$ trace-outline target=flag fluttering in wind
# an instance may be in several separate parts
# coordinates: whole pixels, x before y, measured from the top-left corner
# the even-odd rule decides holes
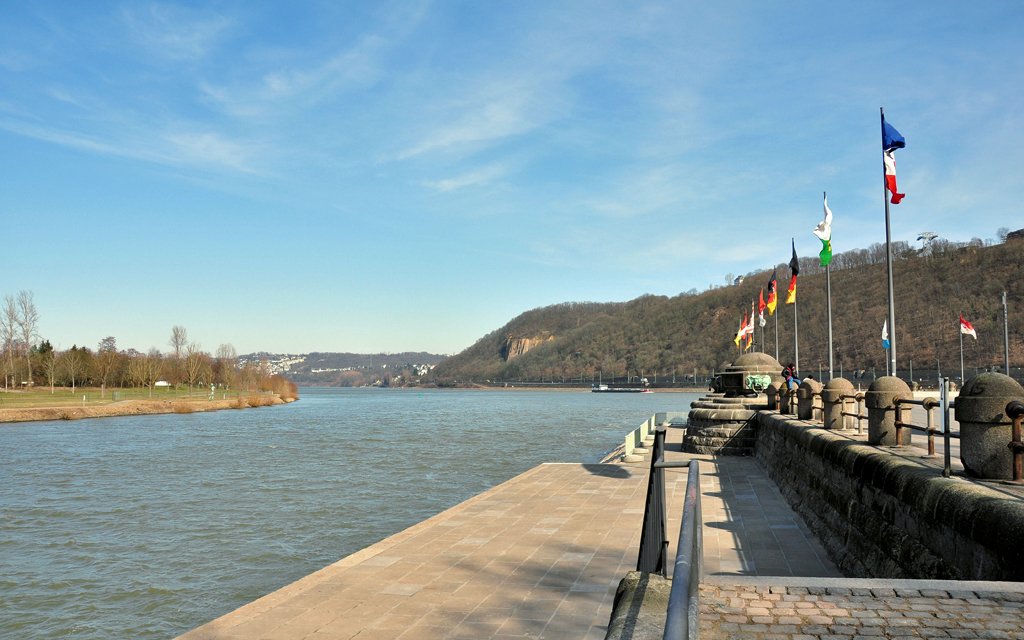
[[[973,337],[977,340],[977,335],[975,329],[971,323],[965,319],[961,312],[960,317],[960,330],[962,334],[969,335]]]
[[[753,342],[755,329],[754,319],[755,313],[754,314],[755,306],[753,299],[751,305],[750,319],[745,331],[746,339],[746,344],[744,350],[749,350],[751,347]]]
[[[758,306],[759,326],[764,327],[766,324],[766,320],[764,314],[767,307],[764,297],[764,290],[761,288],[759,296]]]
[[[777,304],[777,267],[773,272],[773,273],[768,283],[767,290],[768,288],[768,297],[766,303],[766,307],[770,315],[774,314]]]
[[[734,339],[734,343],[738,347],[746,332],[747,321],[746,312],[744,312],[744,316],[739,328]]]
[[[824,198],[824,217],[822,222],[820,222],[812,232],[822,243],[822,249],[819,254],[821,267],[827,267],[832,259],[831,228],[833,215],[827,204],[827,194]]]
[[[887,323],[889,321],[885,320],[883,324],[882,331],[882,343],[883,349],[889,350],[890,346],[889,335]]]
[[[891,194],[890,202],[898,205],[906,195],[897,191],[896,179],[895,158],[894,153],[895,149],[905,148],[905,139],[893,126],[886,122],[883,115],[882,120],[882,141],[885,181],[886,187]]]
[[[793,240],[792,251],[792,256],[789,265],[791,272],[791,278],[785,302],[787,304],[794,304],[796,301],[796,295],[797,277],[799,273],[799,261],[795,249],[795,240]]]

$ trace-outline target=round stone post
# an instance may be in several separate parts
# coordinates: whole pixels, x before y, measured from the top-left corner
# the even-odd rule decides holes
[[[798,418],[802,420],[814,420],[814,408],[821,408],[821,400],[819,394],[822,388],[822,384],[812,379],[805,379],[800,385],[797,392],[798,400]]]
[[[868,444],[891,446],[910,445],[911,430],[903,429],[901,441],[897,442],[895,425],[897,414],[896,399],[913,399],[909,386],[901,379],[893,376],[883,376],[874,381],[864,395],[868,413]],[[907,423],[911,421],[911,405],[902,405],[899,410],[901,421]]]
[[[852,413],[854,400],[842,396],[852,396],[855,392],[853,384],[844,378],[834,378],[825,384],[821,393],[823,405],[823,415],[824,429],[842,429],[855,428],[853,416],[842,416],[843,412]]]
[[[780,404],[779,411],[783,414],[790,414],[794,413],[796,397],[791,394],[791,391],[785,383],[783,383],[780,389]]]
[[[1013,467],[1013,455],[1009,445],[1012,439],[1012,421],[1004,411],[1010,401],[1024,399],[1024,388],[1013,379],[1001,373],[987,372],[967,380],[955,402],[955,417],[960,425],[961,460],[968,475],[986,479],[1012,479]]]
[[[765,391],[767,398],[768,409],[775,411],[779,410],[779,395],[780,385],[774,381],[767,387]]]

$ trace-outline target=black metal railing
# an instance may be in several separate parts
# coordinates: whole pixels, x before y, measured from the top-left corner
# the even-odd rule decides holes
[[[637,567],[637,571],[667,575],[667,555],[669,543],[667,536],[665,489],[665,469],[689,467],[689,471],[682,515],[664,636],[665,640],[689,640],[698,638],[699,584],[702,572],[702,520],[700,502],[699,469],[697,461],[668,462],[664,460],[665,442],[665,427],[659,427],[655,430],[647,495]]]

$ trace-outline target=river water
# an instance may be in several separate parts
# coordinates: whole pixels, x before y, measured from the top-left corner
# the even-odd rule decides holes
[[[687,410],[698,393],[596,394],[587,392],[348,389],[302,389],[302,399],[290,405],[249,410],[0,425],[0,638],[47,639],[168,638],[189,630],[481,492],[543,462],[596,462],[653,412]]]

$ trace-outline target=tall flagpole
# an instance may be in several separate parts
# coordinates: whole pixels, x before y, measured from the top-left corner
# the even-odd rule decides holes
[[[794,314],[794,336],[795,358],[794,363],[796,372],[800,371],[798,339],[798,323],[797,306],[798,302],[795,298],[793,302]]]
[[[963,326],[961,321],[958,327],[958,332],[960,340],[960,354],[961,374],[960,383],[962,389],[965,381],[964,372],[963,340]],[[962,318],[962,310],[959,317]]]
[[[827,315],[828,319],[828,362],[829,380],[833,379],[833,344],[832,321],[831,289],[830,280],[830,261],[826,268],[827,305],[828,311]],[[827,198],[827,193],[823,191],[823,198]]]
[[[830,280],[830,265],[826,265],[826,278],[827,294],[828,316],[828,363],[829,379],[833,379],[833,344],[832,321],[831,289]]]
[[[779,351],[778,328],[778,317],[777,312],[773,314],[775,322],[775,355],[776,361],[779,361]],[[776,285],[776,306],[777,304],[778,296],[777,287],[777,283]]]
[[[889,351],[889,360],[890,366],[886,367],[890,370],[890,375],[896,376],[896,329],[894,311],[894,299],[892,253],[891,243],[889,198],[887,196],[887,190],[885,178],[885,157],[883,148],[883,198],[885,206],[885,222],[887,277],[888,307],[888,322],[890,346]],[[883,140],[885,135],[884,118],[884,110],[880,106],[880,116]]]
[[[1004,291],[1002,295],[1002,299],[1004,319],[1004,365],[1005,375],[1010,376],[1009,353],[1008,326],[1008,320],[1007,297],[1006,291]]]

